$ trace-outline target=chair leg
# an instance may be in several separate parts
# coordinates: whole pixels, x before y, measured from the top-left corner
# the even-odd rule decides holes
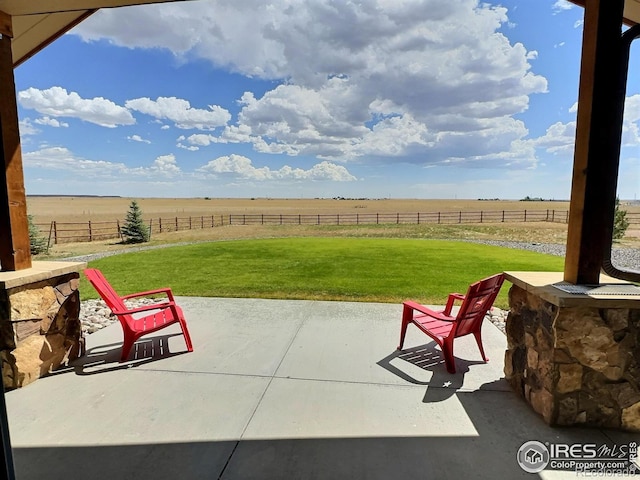
[[[129,335],[125,333],[122,347],[121,352],[121,357],[120,362],[125,362],[128,358],[131,350],[136,340],[135,336]]]
[[[406,305],[404,305],[403,312],[402,320],[399,346],[397,348],[398,350],[402,350],[408,326],[413,320],[413,309]]]
[[[474,336],[478,345],[481,355],[486,364],[489,360],[486,356],[484,351],[482,342],[481,331],[478,329],[475,333],[474,331]]]
[[[453,354],[453,337],[445,338],[441,345],[442,350],[445,361],[445,365],[448,373],[455,374],[456,372],[455,358]]]
[[[186,322],[184,318],[180,318],[179,320],[187,348],[188,352],[192,352],[193,348],[189,332],[187,328]]]

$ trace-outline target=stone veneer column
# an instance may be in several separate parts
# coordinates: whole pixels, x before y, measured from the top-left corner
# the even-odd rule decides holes
[[[86,264],[66,262],[34,262],[34,268],[12,272],[0,272],[0,359],[2,363],[2,376],[6,390],[18,388],[48,374],[79,356],[83,348],[84,342],[79,317],[80,310],[79,283],[79,270]]]
[[[505,357],[505,375],[512,387],[551,425],[575,425],[619,428],[632,431],[640,431],[640,300],[623,299],[626,308],[620,308],[620,299],[580,299],[586,295],[574,296],[567,300],[561,293],[556,297],[549,295],[549,286],[535,289],[516,281],[509,292],[510,310],[506,325],[508,347]]]

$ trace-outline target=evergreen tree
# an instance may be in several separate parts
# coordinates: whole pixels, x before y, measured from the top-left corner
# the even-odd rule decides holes
[[[619,198],[616,198],[614,219],[613,232],[612,239],[617,240],[622,239],[629,225],[629,221],[626,217],[627,213],[626,211],[619,208]]]
[[[142,218],[142,212],[138,204],[134,199],[130,204],[129,209],[126,215],[124,224],[121,228],[121,233],[124,243],[141,243],[149,241],[150,235],[149,229],[145,224]]]
[[[33,256],[48,251],[48,239],[44,237],[40,234],[39,230],[33,222],[33,218],[32,215],[28,215],[28,225],[30,244],[30,252]]]

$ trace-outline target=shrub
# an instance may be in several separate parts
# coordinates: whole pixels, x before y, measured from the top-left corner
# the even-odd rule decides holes
[[[121,229],[121,233],[124,243],[141,243],[149,241],[150,237],[150,233],[149,229],[145,224],[142,217],[142,212],[136,200],[133,200],[130,204],[129,209],[126,215],[124,224]]]
[[[35,255],[48,251],[48,239],[41,235],[38,228],[33,222],[33,218],[32,215],[28,215],[28,225],[30,244],[30,254]]]
[[[612,239],[617,240],[622,239],[629,225],[629,221],[626,217],[627,213],[626,210],[621,210],[619,203],[619,198],[616,198],[614,218],[613,232]]]

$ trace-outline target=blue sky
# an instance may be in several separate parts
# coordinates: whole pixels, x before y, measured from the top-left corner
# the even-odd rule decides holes
[[[27,194],[87,194],[141,197],[251,197],[488,198],[519,199],[526,196],[562,199],[569,198],[578,87],[583,10],[563,0],[480,2],[473,0],[374,0],[351,2],[344,0],[201,0],[100,11],[15,70]],[[630,74],[618,191],[623,200],[640,196],[640,74]]]

